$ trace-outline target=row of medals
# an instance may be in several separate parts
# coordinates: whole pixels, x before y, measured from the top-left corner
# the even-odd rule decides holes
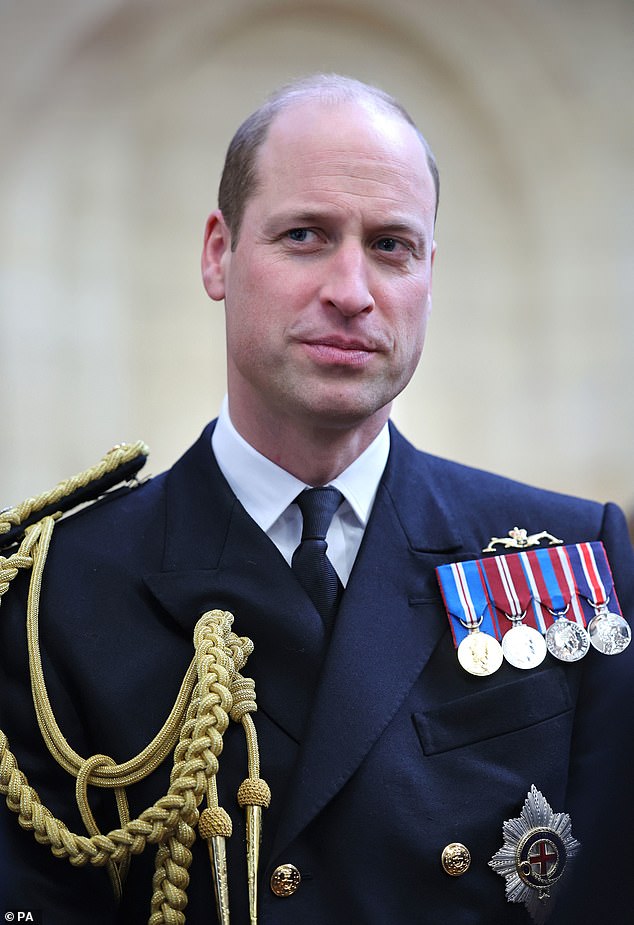
[[[563,662],[576,662],[587,654],[591,645],[604,655],[615,655],[623,651],[631,642],[631,631],[629,625],[621,615],[608,610],[609,600],[600,604],[591,603],[596,613],[585,627],[565,617],[570,605],[562,612],[549,611],[556,618],[543,636],[537,629],[522,623],[525,613],[516,616],[504,614],[513,625],[504,635],[501,643],[493,636],[478,629],[483,618],[475,625],[470,625],[461,620],[462,625],[470,631],[459,645],[457,653],[459,661],[464,670],[476,676],[489,676],[499,669],[504,659],[516,668],[531,669],[541,664],[548,652]]]

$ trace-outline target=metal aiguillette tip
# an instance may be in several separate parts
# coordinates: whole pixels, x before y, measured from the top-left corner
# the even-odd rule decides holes
[[[243,781],[238,790],[237,798],[239,805],[245,809],[246,836],[247,850],[247,869],[249,900],[249,911],[250,925],[257,925],[257,880],[259,856],[262,828],[262,809],[269,806],[271,797],[270,788],[264,780],[254,776]]]
[[[209,852],[211,861],[218,918],[219,925],[230,925],[229,895],[228,886],[226,846],[226,839],[221,836],[214,836],[208,840]]]
[[[226,846],[226,837],[230,836],[232,830],[231,821],[227,813],[221,808],[216,806],[204,809],[200,816],[198,827],[200,836],[207,841],[212,871],[219,925],[230,925],[229,897]]]
[[[262,815],[262,807],[258,805],[247,805],[245,809],[246,823],[247,869],[250,925],[257,925],[257,881],[261,835]]]

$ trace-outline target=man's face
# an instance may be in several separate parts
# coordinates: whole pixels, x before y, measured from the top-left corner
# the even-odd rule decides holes
[[[257,445],[258,428],[270,432],[282,425],[311,429],[364,427],[376,433],[388,416],[392,400],[410,380],[421,354],[430,305],[435,190],[422,145],[414,129],[396,116],[354,103],[327,105],[311,101],[298,104],[278,114],[257,157],[258,188],[246,205],[237,245],[232,252],[230,235],[219,212],[210,217],[203,256],[203,275],[209,295],[226,303],[228,379],[231,417],[242,434]]]

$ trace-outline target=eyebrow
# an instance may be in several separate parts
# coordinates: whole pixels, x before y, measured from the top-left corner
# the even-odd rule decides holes
[[[331,220],[328,213],[325,211],[312,210],[300,211],[289,210],[284,212],[276,213],[269,217],[265,224],[266,231],[279,227],[290,228],[308,225],[318,225]]]

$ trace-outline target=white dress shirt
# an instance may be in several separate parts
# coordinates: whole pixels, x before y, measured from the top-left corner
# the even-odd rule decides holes
[[[212,438],[212,447],[220,469],[238,499],[251,517],[270,538],[290,565],[293,553],[301,541],[302,515],[294,499],[307,485],[255,450],[235,429],[230,419],[226,396]],[[390,442],[387,422],[375,439],[357,459],[329,484],[336,488],[343,494],[344,500],[335,514],[327,535],[328,555],[344,587],[347,583],[371,512],[379,482],[388,458]]]

